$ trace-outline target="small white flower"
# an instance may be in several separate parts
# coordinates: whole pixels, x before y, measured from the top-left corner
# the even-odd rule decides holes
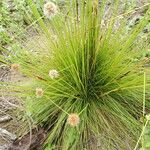
[[[80,122],[80,119],[78,114],[74,113],[73,113],[69,115],[67,120],[68,124],[69,124],[73,127],[77,126]]]
[[[44,8],[43,12],[44,10],[44,15],[48,18],[50,19],[51,18],[57,14],[58,10],[57,6],[52,2],[47,2],[44,6]]]
[[[44,92],[42,88],[36,88],[36,94],[37,98],[38,98],[42,97]]]
[[[59,76],[59,74],[57,70],[50,70],[49,73],[49,75],[51,79],[58,78]]]

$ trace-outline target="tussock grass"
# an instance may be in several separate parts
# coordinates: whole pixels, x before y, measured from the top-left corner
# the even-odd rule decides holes
[[[145,44],[139,51],[139,43],[137,43],[137,38],[144,28],[148,23],[148,13],[146,13],[143,19],[135,26],[133,30],[128,33],[126,31],[126,18],[120,18],[119,11],[119,0],[115,1],[111,8],[112,15],[107,22],[107,26],[102,25],[103,21],[103,16],[106,8],[107,0],[105,0],[100,4],[95,0],[80,1],[74,0],[67,4],[67,13],[65,14],[60,11],[49,22],[45,22],[38,11],[32,0],[27,0],[38,22],[40,33],[44,39],[37,40],[37,44],[29,46],[19,46],[15,47],[13,52],[7,60],[7,65],[16,64],[20,65],[19,71],[31,79],[30,81],[21,85],[8,85],[9,90],[15,91],[17,96],[23,101],[24,107],[23,109],[35,124],[45,127],[48,131],[48,136],[44,146],[54,147],[54,149],[68,150],[66,149],[77,150],[85,148],[92,149],[98,146],[99,137],[103,137],[100,141],[100,145],[103,144],[104,149],[125,149],[133,148],[142,127],[142,123],[140,122],[140,118],[143,114],[143,78],[144,66],[149,60],[149,58],[140,59],[139,57],[143,51],[149,47]],[[76,128],[69,125],[67,120],[70,113],[75,113],[79,115],[80,121]],[[56,78],[52,79],[49,75],[49,70],[55,70],[60,75]],[[43,96],[37,98],[36,93],[36,88],[43,88]],[[146,101],[145,108],[148,112],[150,109],[150,102]],[[147,76],[145,86],[147,89],[150,85],[150,80]],[[88,142],[92,137],[95,141],[93,145]],[[116,29],[115,25],[118,20],[120,24]],[[137,57],[139,61],[134,61]],[[130,143],[128,148],[126,143]],[[146,94],[149,94],[148,90]]]

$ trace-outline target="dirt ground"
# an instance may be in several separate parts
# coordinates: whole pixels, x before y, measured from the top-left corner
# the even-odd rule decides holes
[[[12,111],[16,108],[12,105],[14,104],[15,106],[16,102],[15,98],[10,98],[12,97],[5,96],[2,94],[2,96],[0,98],[0,118],[1,118],[6,115],[9,116],[10,116],[11,119],[8,121],[0,123],[0,128],[5,129],[6,129],[10,132],[14,134],[16,134],[17,128],[18,130],[19,125],[17,121],[14,116],[14,114],[12,114]],[[0,81],[9,81],[10,83],[11,79],[10,73],[8,68],[4,67],[0,68]],[[0,145],[10,143],[11,141],[11,140],[6,138],[1,135],[0,136]],[[2,93],[4,92],[2,91],[0,91]]]

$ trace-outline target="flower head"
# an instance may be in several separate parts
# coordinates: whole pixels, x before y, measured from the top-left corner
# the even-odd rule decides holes
[[[59,74],[57,70],[50,70],[49,73],[49,75],[51,79],[58,78],[59,76]]]
[[[73,114],[70,114],[67,120],[68,124],[69,124],[74,127],[78,125],[80,121],[79,115],[75,113],[71,113]]]
[[[38,98],[42,97],[44,92],[42,88],[36,88],[36,94],[37,98]]]
[[[48,2],[44,5],[44,9],[43,12],[44,10],[44,15],[48,18],[50,18],[56,15],[58,10],[57,6],[52,2]]]
[[[11,64],[11,71],[16,72],[19,70],[20,66],[19,64]]]

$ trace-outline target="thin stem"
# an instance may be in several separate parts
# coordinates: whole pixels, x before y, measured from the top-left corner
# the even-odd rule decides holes
[[[143,86],[143,118],[145,114],[145,99],[146,85],[145,87],[146,83],[146,74],[144,71],[144,75]],[[147,126],[148,120],[147,120],[144,126],[144,123],[143,126],[142,132],[140,136],[134,149],[135,150],[136,150],[139,144],[140,140],[142,140],[142,147],[144,143],[144,137],[143,137],[146,126]]]
[[[145,97],[146,89],[146,85],[145,87],[146,83],[146,73],[144,71],[144,75],[143,86],[143,117],[144,119],[145,111],[145,105],[146,99],[145,101],[146,95]],[[142,136],[142,148],[144,144],[144,136]],[[143,128],[144,126],[144,120],[143,122]]]
[[[69,113],[67,112],[54,102],[50,99],[51,102],[57,107],[61,110],[66,114],[69,115]]]
[[[137,150],[139,143],[144,133],[146,127],[148,123],[148,119],[143,127],[141,134],[138,140],[134,149],[135,150]]]
[[[143,84],[144,82],[143,91],[143,118],[145,114],[145,99],[146,95],[145,97],[146,91],[146,73],[144,71],[144,79]]]
[[[83,111],[82,109],[81,112],[77,115],[79,115],[87,108],[89,104],[87,104],[87,105],[84,109],[83,107]]]
[[[109,91],[105,93],[100,95],[101,97],[102,95],[102,97],[107,95],[113,92],[115,92],[121,90],[121,91],[124,90],[138,88],[142,88],[144,86],[142,85],[140,85],[138,86],[125,87],[120,87]],[[150,84],[146,84],[145,87],[148,86],[150,86]]]
[[[76,0],[76,9],[77,19],[77,23],[79,20],[79,4],[78,0]]]

